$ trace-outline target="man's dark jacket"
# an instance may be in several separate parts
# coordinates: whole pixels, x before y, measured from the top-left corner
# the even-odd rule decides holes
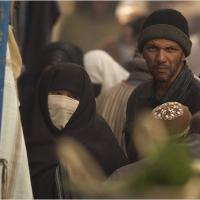
[[[126,144],[127,154],[130,159],[134,162],[138,160],[138,155],[136,150],[134,144],[132,137],[134,124],[135,120],[140,112],[146,109],[152,109],[161,104],[174,101],[179,102],[187,106],[192,114],[200,110],[200,80],[194,77],[193,73],[189,70],[187,66],[185,65],[180,73],[170,87],[165,95],[161,99],[157,100],[155,97],[155,82],[152,80],[143,83],[136,88],[131,95],[128,101],[126,115],[126,122],[124,130]]]

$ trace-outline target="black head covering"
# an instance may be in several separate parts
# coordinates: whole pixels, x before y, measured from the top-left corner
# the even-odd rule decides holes
[[[182,48],[186,56],[190,54],[192,43],[190,40],[189,35],[189,31],[188,24],[186,19],[179,11],[172,9],[162,9],[154,11],[151,15],[147,17],[143,25],[140,35],[138,39],[138,48],[140,52],[142,52],[144,46],[147,41],[157,38],[163,38],[171,40],[177,42]]]
[[[83,66],[83,52],[81,48],[73,44],[60,42],[52,42],[47,45],[42,49],[39,60],[39,67],[37,67],[37,70],[29,71],[26,70],[19,78],[18,81],[18,85],[19,97],[21,105],[20,110],[22,118],[23,125],[27,118],[29,118],[29,114],[32,110],[33,97],[35,94],[36,87],[37,83],[42,71],[43,70],[50,65],[54,65],[55,67],[60,63],[66,62],[75,63],[79,65]]]
[[[36,103],[34,106],[34,114],[32,117],[32,121],[30,129],[27,133],[26,139],[33,186],[33,190],[37,198],[43,198],[45,197],[52,198],[49,193],[53,193],[48,188],[49,184],[44,185],[43,180],[46,176],[46,171],[50,171],[50,175],[48,173],[48,180],[52,184],[55,168],[58,163],[57,157],[55,154],[54,148],[56,141],[59,137],[63,137],[67,136],[76,140],[82,144],[94,157],[108,176],[110,174],[116,169],[123,165],[127,164],[128,162],[113,135],[108,125],[96,113],[95,100],[91,83],[89,77],[83,68],[71,63],[64,63],[66,64],[61,64],[55,67],[50,67],[43,72],[39,83],[36,98]],[[79,104],[77,109],[63,130],[58,130],[51,121],[49,116],[47,99],[49,91],[53,90],[66,90],[76,95],[79,99]],[[49,176],[51,176],[52,180],[49,180]],[[48,196],[41,195],[45,193]]]
[[[96,115],[96,109],[95,100],[93,92],[91,83],[87,73],[82,68],[75,64],[71,63],[65,64],[64,63],[55,67],[51,67],[44,72],[41,77],[39,86],[40,106],[44,118],[53,131],[56,135],[61,132],[65,132],[69,130],[75,132],[72,135],[76,134],[78,128],[80,134],[80,129],[92,126],[94,120]],[[64,129],[60,131],[53,125],[49,116],[48,107],[47,103],[48,93],[56,90],[65,90],[70,92],[79,99],[79,105],[77,109],[69,121]],[[69,135],[68,133],[65,135]]]
[[[81,66],[83,66],[83,50],[78,46],[74,44],[61,42],[52,42],[45,46],[42,51],[41,54],[39,61],[40,68],[42,69],[49,65],[56,65],[59,63],[66,62],[75,63]]]

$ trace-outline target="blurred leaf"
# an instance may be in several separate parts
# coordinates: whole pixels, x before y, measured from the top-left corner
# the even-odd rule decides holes
[[[143,112],[138,118],[135,124],[134,133],[133,137],[135,145],[141,157],[145,157],[150,155],[161,150],[159,149],[168,142],[169,136],[165,127],[161,120],[156,120],[158,119],[153,118],[151,112]]]
[[[99,197],[106,198],[200,198],[200,192],[199,188],[200,182],[200,161],[193,162],[188,153],[186,146],[178,140],[168,136],[164,127],[156,121],[155,121],[147,114],[140,119],[140,123],[136,129],[137,133],[136,141],[137,145],[143,145],[140,151],[142,155],[148,156],[148,158],[143,166],[134,171],[127,177],[122,178],[118,181],[105,181],[106,177],[99,166],[94,159],[83,146],[72,139],[69,138],[60,140],[58,147],[58,153],[62,164],[69,174],[72,183],[79,191],[87,196],[99,198]]]
[[[62,165],[67,171],[69,175],[71,181],[77,188],[78,189],[86,193],[92,193],[90,194],[103,192],[100,187],[104,181],[105,181],[106,177],[100,167],[93,158],[81,144],[70,138],[63,138],[59,141],[58,150],[58,154]]]

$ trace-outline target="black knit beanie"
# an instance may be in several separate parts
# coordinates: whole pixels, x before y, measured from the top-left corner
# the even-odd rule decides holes
[[[159,38],[163,38],[171,40],[177,42],[182,48],[186,57],[190,54],[192,43],[190,40],[187,20],[185,18],[181,13],[176,10],[172,9],[162,9],[154,12],[146,19],[143,25],[140,35],[138,39],[138,48],[141,53],[143,50],[144,44],[148,41],[152,39]]]

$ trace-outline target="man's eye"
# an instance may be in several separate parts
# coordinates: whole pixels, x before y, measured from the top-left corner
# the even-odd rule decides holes
[[[167,52],[172,53],[177,51],[179,49],[177,49],[173,47],[169,47],[165,49]]]
[[[145,49],[150,52],[158,51],[156,50],[158,49],[154,46],[147,46]]]

